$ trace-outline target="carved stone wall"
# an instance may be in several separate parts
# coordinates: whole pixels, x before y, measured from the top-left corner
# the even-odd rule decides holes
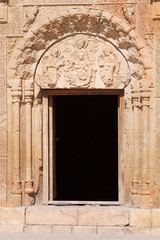
[[[148,208],[160,206],[159,152],[159,88],[159,46],[160,42],[159,37],[160,30],[158,20],[150,14],[154,3],[146,3],[122,1],[82,0],[84,1],[65,0],[61,1],[51,0],[44,1],[40,0],[33,1],[27,0],[13,0],[0,3],[1,12],[0,19],[0,31],[2,35],[1,40],[0,59],[0,96],[1,100],[0,119],[1,124],[0,149],[0,206],[16,206],[42,203],[42,193],[43,189],[42,182],[43,175],[42,136],[43,125],[42,120],[42,95],[43,89],[120,89],[124,90],[123,127],[123,165],[124,204]]]

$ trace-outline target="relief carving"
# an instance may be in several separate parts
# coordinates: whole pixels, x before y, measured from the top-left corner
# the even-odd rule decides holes
[[[99,67],[100,77],[104,83],[106,87],[111,87],[113,84],[113,77],[115,72],[118,76],[119,71],[120,63],[117,56],[113,51],[111,48],[105,47],[103,50],[103,54],[98,57]]]
[[[32,28],[28,38],[23,40],[18,47],[19,51],[12,56],[11,63],[11,69],[14,70],[12,78],[18,78],[33,79],[35,70],[35,65],[38,64],[40,59],[47,49],[51,46],[58,40],[62,41],[62,37],[67,37],[67,35],[80,33],[85,34],[92,34],[92,36],[98,36],[103,37],[108,44],[108,41],[121,50],[126,58],[129,55],[128,63],[131,75],[133,78],[137,78],[136,70],[134,67],[134,63],[137,62],[137,68],[142,61],[143,61],[142,56],[138,57],[136,55],[134,60],[129,52],[131,47],[134,46],[137,51],[139,51],[135,37],[131,30],[133,30],[131,26],[125,22],[121,23],[120,19],[112,14],[103,12],[104,11],[99,12],[95,10],[87,10],[87,13],[84,9],[78,8],[80,9],[68,9],[67,12],[63,11],[60,11],[44,19]],[[84,48],[87,52],[101,55],[102,53],[98,52],[98,47],[99,42],[97,38],[93,40],[88,42],[88,46]],[[24,25],[24,29],[29,27],[35,19],[37,12],[38,14],[38,9],[36,6],[34,10],[31,14],[32,16],[27,15],[26,21]],[[27,54],[24,58],[20,56],[30,48],[32,53]],[[140,75],[138,78],[142,78],[144,71],[141,71]],[[65,45],[71,44],[64,40]],[[90,57],[89,61],[90,65],[92,61]],[[105,85],[103,81],[101,81],[101,85]],[[91,81],[95,80],[93,75],[92,79]],[[67,52],[69,48],[67,46],[66,50]],[[57,70],[60,73],[61,68]],[[101,46],[101,49],[106,46]],[[98,75],[98,72],[95,74]],[[73,49],[69,50],[72,51]],[[97,58],[96,63],[97,65]]]
[[[1,0],[0,3],[0,23],[7,23],[8,19],[8,5],[6,0]]]
[[[126,19],[132,27],[133,28],[135,28],[135,24],[134,13],[135,11],[133,7],[128,7],[125,5],[122,7],[123,13]]]
[[[127,64],[125,60],[118,50],[113,47],[110,43],[106,43],[102,40],[93,38],[82,34],[79,34],[74,37],[75,38],[71,37],[61,42],[55,47],[51,47],[49,51],[44,55],[38,67],[36,81],[38,81],[42,88],[73,88],[77,87],[88,88],[122,88],[128,83],[127,68],[128,70]]]
[[[36,6],[31,9],[26,9],[25,14],[25,18],[24,22],[23,31],[26,32],[29,28],[30,25],[34,22],[37,15],[39,11],[39,8]]]

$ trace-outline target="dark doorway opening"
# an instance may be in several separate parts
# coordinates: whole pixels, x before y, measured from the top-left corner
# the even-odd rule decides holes
[[[56,140],[56,156],[54,160],[56,163],[56,175],[56,198],[53,200],[86,201],[118,201],[118,95],[91,95],[79,96],[75,95],[73,96],[57,96],[53,98],[56,106],[55,122],[56,122],[54,129],[56,133],[55,142]]]

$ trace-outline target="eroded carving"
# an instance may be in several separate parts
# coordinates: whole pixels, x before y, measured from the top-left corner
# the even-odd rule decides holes
[[[1,0],[0,3],[0,23],[7,23],[8,19],[8,8],[7,1],[5,0]]]
[[[37,15],[39,11],[39,8],[36,6],[31,9],[26,9],[25,14],[25,18],[24,22],[23,31],[26,32],[31,24],[34,22]]]
[[[101,80],[103,81],[106,87],[109,87],[113,85],[113,77],[115,72],[117,76],[119,72],[120,63],[118,57],[111,47],[105,47],[103,50],[103,54],[98,57],[99,67],[99,71]]]
[[[128,78],[127,71],[128,67],[126,61],[119,51],[113,47],[110,43],[106,43],[102,40],[87,36],[88,35],[79,34],[74,37],[75,38],[71,37],[50,48],[50,49],[43,57],[38,67],[36,75],[36,81],[38,81],[42,88],[45,87],[70,88],[78,87],[99,88],[123,88],[128,82]]]
[[[18,49],[22,52],[17,55],[17,61],[15,57],[11,60],[11,65],[12,63],[11,69],[15,69],[15,74],[12,78],[29,78],[33,79],[34,75],[35,68],[33,63],[38,63],[39,59],[41,58],[42,54],[41,50],[45,51],[48,47],[52,45],[58,38],[60,41],[63,36],[78,33],[84,33],[101,36],[123,51],[126,56],[130,55],[129,51],[132,46],[136,46],[135,47],[138,52],[139,50],[136,44],[136,39],[130,34],[131,28],[127,23],[119,24],[119,19],[114,16],[114,21],[111,20],[113,16],[110,14],[106,15],[102,12],[87,10],[87,13],[80,9],[74,9],[74,11],[67,10],[67,13],[62,11],[56,14],[55,18],[51,17],[43,20],[44,22],[38,24],[38,28],[34,27],[31,31],[28,38],[20,43]],[[132,60],[132,56],[128,61],[130,69],[131,75],[136,78],[138,76],[135,74],[136,70],[134,69],[133,62],[134,64],[136,59]],[[136,57],[137,66],[142,63],[141,57]],[[23,53],[28,51],[28,49],[31,49],[31,53],[27,54],[23,59],[22,55]],[[142,78],[144,71],[142,73],[138,78]],[[95,49],[96,49],[95,45],[96,41],[95,40],[93,44]],[[92,50],[91,44],[89,44],[89,45]]]
[[[127,7],[127,5],[125,5],[122,7],[123,13],[127,21],[131,24],[132,28],[135,28],[134,15],[134,8],[132,7]]]

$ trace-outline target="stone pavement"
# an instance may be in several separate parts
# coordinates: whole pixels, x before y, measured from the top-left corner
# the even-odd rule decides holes
[[[160,240],[160,236],[121,236],[101,236],[85,235],[79,234],[81,235],[64,235],[46,234],[29,234],[25,233],[19,234],[13,234],[3,233],[5,234],[0,233],[0,240]]]

